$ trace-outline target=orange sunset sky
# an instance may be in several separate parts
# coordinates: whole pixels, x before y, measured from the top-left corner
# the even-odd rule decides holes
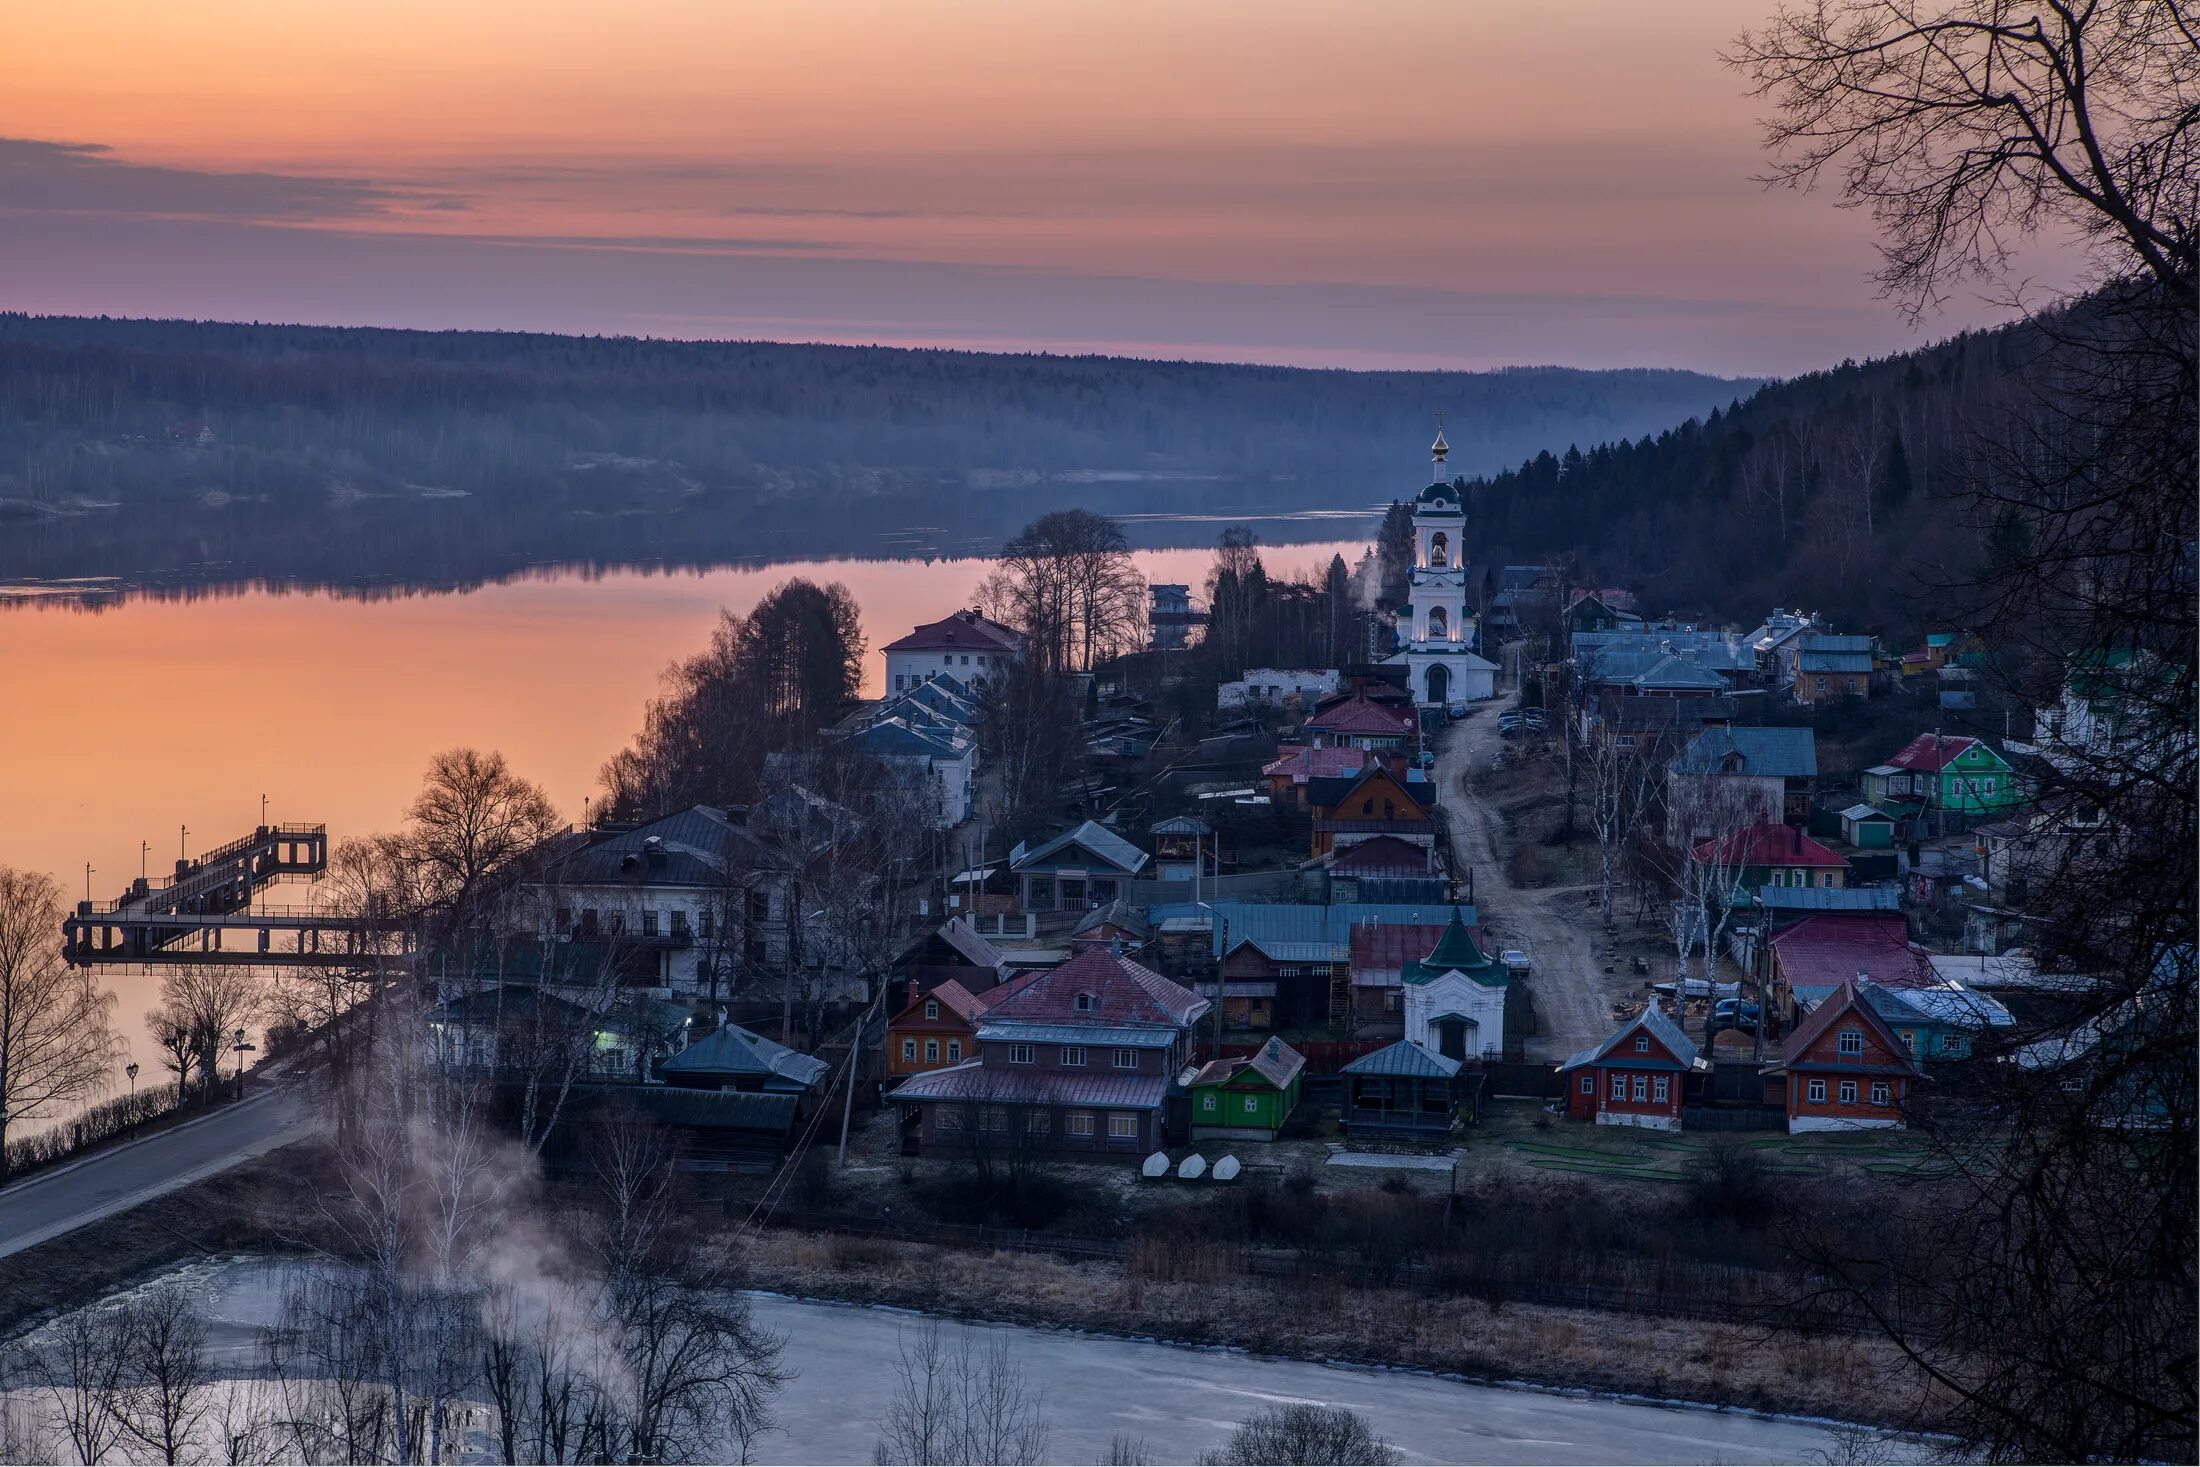
[[[1906,346],[2004,313],[1967,296],[1915,329],[1873,294],[1870,221],[1819,196],[1762,190],[1755,105],[1715,53],[1774,0],[1259,0],[799,0],[536,0],[204,1],[74,0],[0,7],[0,309],[1078,350],[1341,366],[1674,365],[1728,373],[1782,373]]]

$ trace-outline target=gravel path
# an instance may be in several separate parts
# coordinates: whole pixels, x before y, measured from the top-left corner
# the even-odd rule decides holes
[[[1612,1029],[1611,998],[1627,980],[1605,977],[1598,951],[1604,936],[1593,922],[1568,909],[1579,901],[1571,888],[1523,889],[1512,884],[1506,859],[1509,843],[1502,817],[1466,778],[1469,770],[1489,771],[1502,745],[1496,718],[1504,705],[1483,705],[1466,721],[1450,725],[1437,737],[1435,773],[1455,855],[1475,868],[1476,903],[1484,928],[1496,947],[1526,950],[1533,965],[1530,987],[1541,1031],[1525,1041],[1528,1058],[1554,1061],[1607,1037]]]

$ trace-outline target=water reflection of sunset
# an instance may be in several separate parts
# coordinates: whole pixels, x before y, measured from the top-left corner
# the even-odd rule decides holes
[[[154,875],[175,861],[184,825],[196,851],[250,829],[267,795],[269,819],[325,821],[336,840],[395,826],[432,752],[463,743],[501,749],[521,772],[545,785],[567,819],[580,820],[601,764],[630,737],[665,665],[703,646],[721,607],[744,610],[770,587],[794,575],[846,583],[864,608],[874,692],[882,643],[961,604],[985,571],[983,562],[832,561],[684,574],[621,573],[516,581],[464,593],[363,601],[310,593],[251,593],[185,601],[128,600],[89,614],[49,605],[0,610],[0,661],[9,675],[0,713],[0,863],[51,872],[73,901],[84,896],[88,861],[93,895],[111,898],[139,873],[143,841]],[[117,1021],[141,1062],[152,1061],[142,1022],[158,991],[158,975],[119,971],[104,979],[121,993]],[[1200,584],[1211,558],[1207,550],[1140,551],[1148,579]],[[1336,552],[1356,560],[1362,545],[1276,546],[1266,556],[1275,572],[1318,569]]]

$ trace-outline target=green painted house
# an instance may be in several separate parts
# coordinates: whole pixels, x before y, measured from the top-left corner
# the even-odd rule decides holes
[[[2018,778],[2004,759],[1981,740],[1968,735],[1920,734],[1886,763],[1864,771],[1863,790],[1866,802],[1881,810],[1910,809],[1973,816],[1994,815],[2024,802]]]
[[[1189,1081],[1190,1133],[1193,1140],[1218,1139],[1273,1140],[1299,1102],[1305,1058],[1279,1039],[1270,1037],[1253,1056],[1218,1059],[1203,1066]]]

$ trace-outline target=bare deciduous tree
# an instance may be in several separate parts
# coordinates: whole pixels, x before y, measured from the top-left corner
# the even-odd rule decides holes
[[[951,1340],[947,1326],[933,1320],[900,1338],[895,1392],[881,1421],[875,1459],[880,1464],[1028,1464],[1044,1461],[1049,1429],[1043,1413],[1043,1394],[1026,1379],[1007,1341],[997,1341],[980,1351],[968,1326],[957,1326]]]
[[[154,1287],[124,1305],[119,1319],[126,1352],[126,1373],[119,1400],[119,1419],[126,1435],[167,1465],[196,1459],[202,1454],[201,1429],[214,1407],[215,1374],[208,1353],[205,1327],[189,1294],[173,1282]]]
[[[45,875],[0,866],[0,1178],[6,1177],[6,1137],[12,1124],[50,1117],[98,1092],[111,1079],[120,1044],[108,1025],[115,997],[94,985],[88,970],[71,969],[61,960],[60,935],[63,907],[58,886]]]
[[[1032,522],[1003,546],[997,568],[977,590],[977,603],[989,616],[1022,630],[1028,638],[1027,659],[1048,672],[1088,670],[1104,659],[1140,645],[1146,629],[1146,586],[1117,523],[1085,509],[1053,511]]]
[[[402,846],[426,898],[451,912],[461,926],[489,879],[553,836],[562,824],[546,792],[514,771],[500,752],[458,748],[435,755],[411,808]]]

